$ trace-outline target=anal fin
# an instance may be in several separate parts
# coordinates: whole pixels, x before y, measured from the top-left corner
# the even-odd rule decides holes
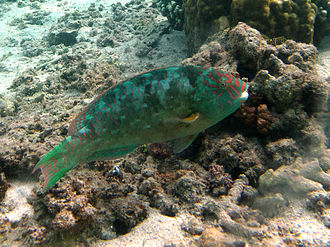
[[[199,133],[196,134],[192,135],[191,135],[176,139],[173,142],[173,152],[175,153],[179,153],[186,149],[191,143],[195,140]]]
[[[109,149],[99,150],[91,154],[87,159],[87,161],[106,160],[117,158],[125,155],[133,151],[137,146],[135,145],[133,146],[126,146],[117,148]]]

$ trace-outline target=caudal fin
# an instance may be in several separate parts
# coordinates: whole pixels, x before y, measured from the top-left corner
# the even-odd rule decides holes
[[[72,138],[73,137],[69,136],[61,143],[55,147],[45,155],[42,158],[35,166],[33,172],[40,168],[44,176],[44,183],[43,190],[45,191],[56,183],[62,176],[76,165],[79,161],[75,159],[73,155],[70,155],[69,149],[72,144]]]

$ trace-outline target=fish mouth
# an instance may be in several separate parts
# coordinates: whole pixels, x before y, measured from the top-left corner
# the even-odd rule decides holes
[[[241,95],[240,99],[247,100],[249,95],[248,92],[249,91],[244,91]]]

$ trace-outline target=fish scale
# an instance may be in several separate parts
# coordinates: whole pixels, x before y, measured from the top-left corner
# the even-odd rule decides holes
[[[168,141],[173,139],[173,147],[175,152],[181,152],[193,141],[200,132],[215,124],[236,110],[248,98],[247,87],[245,82],[227,73],[211,68],[204,68],[196,66],[174,66],[161,68],[146,72],[127,79],[110,88],[93,100],[72,122],[69,128],[68,137],[44,156],[37,164],[35,168],[40,168],[45,177],[44,190],[48,189],[60,178],[77,164],[94,160],[102,160],[111,159],[125,155],[133,150],[140,144]]]

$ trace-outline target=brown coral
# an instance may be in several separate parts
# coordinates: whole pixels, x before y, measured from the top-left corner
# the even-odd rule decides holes
[[[229,189],[233,186],[233,181],[230,175],[224,171],[223,167],[214,163],[209,166],[209,170],[207,178],[209,190],[210,191],[212,195],[216,196],[223,195],[227,194]]]
[[[248,106],[246,105],[242,105],[239,110],[235,115],[237,117],[243,121],[245,125],[255,129],[260,133],[263,134],[269,133],[268,132],[273,123],[275,123],[279,119],[273,116],[273,115],[268,109],[266,104],[261,104],[257,106],[259,107]]]
[[[262,104],[258,106],[257,111],[257,129],[259,133],[266,134],[273,123],[274,123],[279,120],[273,116],[268,109],[266,104]]]

